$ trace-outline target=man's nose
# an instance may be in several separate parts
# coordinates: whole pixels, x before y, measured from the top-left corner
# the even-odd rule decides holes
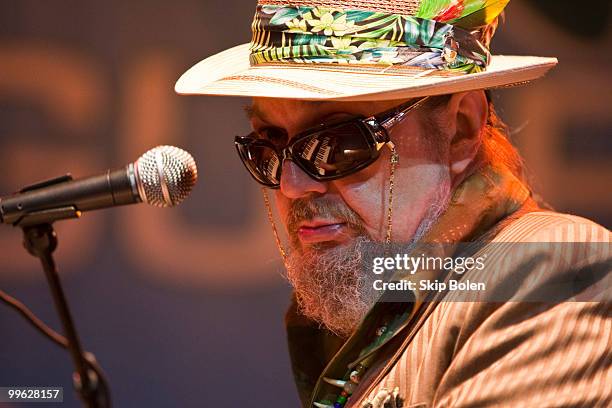
[[[291,199],[295,199],[304,197],[314,193],[324,194],[327,190],[327,186],[325,182],[320,182],[310,177],[291,160],[287,159],[283,161],[281,176],[280,189],[282,194]]]

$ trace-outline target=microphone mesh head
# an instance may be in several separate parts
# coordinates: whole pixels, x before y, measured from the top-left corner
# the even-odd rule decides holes
[[[142,201],[155,206],[162,207],[174,206],[180,203],[189,195],[197,180],[197,169],[195,161],[189,153],[179,148],[172,146],[163,145],[153,148],[141,156],[134,164],[137,185],[140,197]]]

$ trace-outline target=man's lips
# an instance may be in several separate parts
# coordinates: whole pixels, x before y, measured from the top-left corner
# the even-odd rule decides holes
[[[347,237],[347,228],[346,223],[333,221],[319,220],[314,220],[312,221],[302,223],[298,229],[298,236],[302,244],[310,244],[331,241],[339,241]]]

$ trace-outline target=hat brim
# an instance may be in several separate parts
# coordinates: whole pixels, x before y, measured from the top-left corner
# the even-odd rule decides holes
[[[207,58],[195,65],[182,75],[175,85],[175,91],[180,94],[191,95],[216,95],[285,98],[309,100],[340,100],[344,101],[400,99],[460,92],[479,89],[488,89],[515,85],[528,82],[540,77],[557,64],[557,58],[529,56],[492,56],[486,71],[472,74],[454,73],[441,70],[424,70],[420,68],[408,67],[361,65],[354,64],[280,63],[251,66],[249,62],[249,44],[242,44]]]

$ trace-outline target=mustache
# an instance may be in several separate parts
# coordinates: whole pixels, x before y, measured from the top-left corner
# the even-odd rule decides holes
[[[344,203],[325,197],[319,197],[317,198],[302,198],[296,199],[291,202],[286,221],[287,229],[291,237],[296,236],[301,223],[317,217],[333,219],[344,223],[358,235],[366,235],[366,232],[363,219],[353,210]]]

